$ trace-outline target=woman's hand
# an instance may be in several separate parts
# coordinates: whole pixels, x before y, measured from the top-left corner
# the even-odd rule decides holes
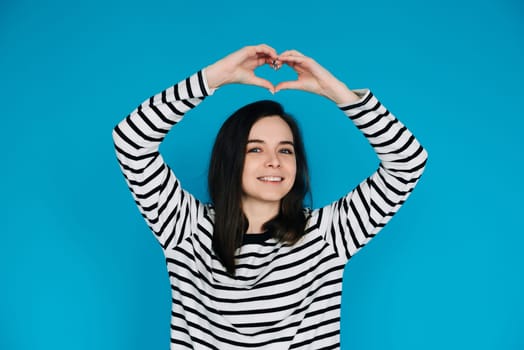
[[[275,92],[286,89],[292,89],[301,90],[317,94],[326,97],[334,102],[338,104],[346,104],[356,101],[360,98],[354,93],[343,83],[333,76],[332,74],[311,58],[307,57],[295,50],[289,50],[279,55],[276,61],[278,65],[285,64],[291,67],[298,75],[297,79],[293,81],[287,81],[279,83],[275,88]]]
[[[205,70],[209,88],[217,88],[224,85],[236,83],[260,86],[269,90],[273,93],[275,88],[272,83],[265,79],[259,77],[255,75],[254,70],[259,67],[265,64],[273,64],[277,58],[277,53],[273,48],[264,44],[254,46],[247,46],[229,55],[209,66]]]

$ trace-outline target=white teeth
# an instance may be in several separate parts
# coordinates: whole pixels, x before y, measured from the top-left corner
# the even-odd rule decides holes
[[[273,182],[282,181],[283,179],[282,177],[270,176],[264,176],[266,177],[261,177],[257,179],[264,181],[269,181]]]

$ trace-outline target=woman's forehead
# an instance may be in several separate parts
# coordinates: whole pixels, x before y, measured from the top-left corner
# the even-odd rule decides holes
[[[293,142],[293,135],[291,129],[287,123],[279,116],[268,116],[260,119],[255,122],[250,131],[248,139],[250,140],[255,139],[265,141],[273,140],[284,141],[288,141]]]

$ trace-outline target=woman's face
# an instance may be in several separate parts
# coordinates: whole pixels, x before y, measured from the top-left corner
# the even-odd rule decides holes
[[[243,204],[265,204],[274,203],[279,205],[281,199],[292,189],[296,175],[296,162],[293,136],[291,130],[286,122],[278,116],[268,116],[260,119],[253,125],[249,133],[242,176]]]

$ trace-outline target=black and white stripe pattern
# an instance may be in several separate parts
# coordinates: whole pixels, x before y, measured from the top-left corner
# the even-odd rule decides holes
[[[399,209],[411,192],[423,171],[427,154],[410,132],[382,106],[369,91],[359,91],[363,98],[357,103],[340,107],[370,141],[381,161],[379,169],[347,195],[330,205],[311,212],[306,236],[294,245],[279,242],[269,236],[260,235],[259,240],[247,240],[237,252],[237,272],[235,277],[229,276],[211,249],[214,214],[213,208],[200,202],[184,190],[159,153],[158,148],[166,133],[191,109],[214,92],[207,87],[204,70],[192,76],[146,101],[115,127],[113,135],[117,156],[128,185],[141,212],[163,248],[166,259],[172,291],[171,349],[339,349],[340,305],[343,269],[347,261],[383,227]]]

